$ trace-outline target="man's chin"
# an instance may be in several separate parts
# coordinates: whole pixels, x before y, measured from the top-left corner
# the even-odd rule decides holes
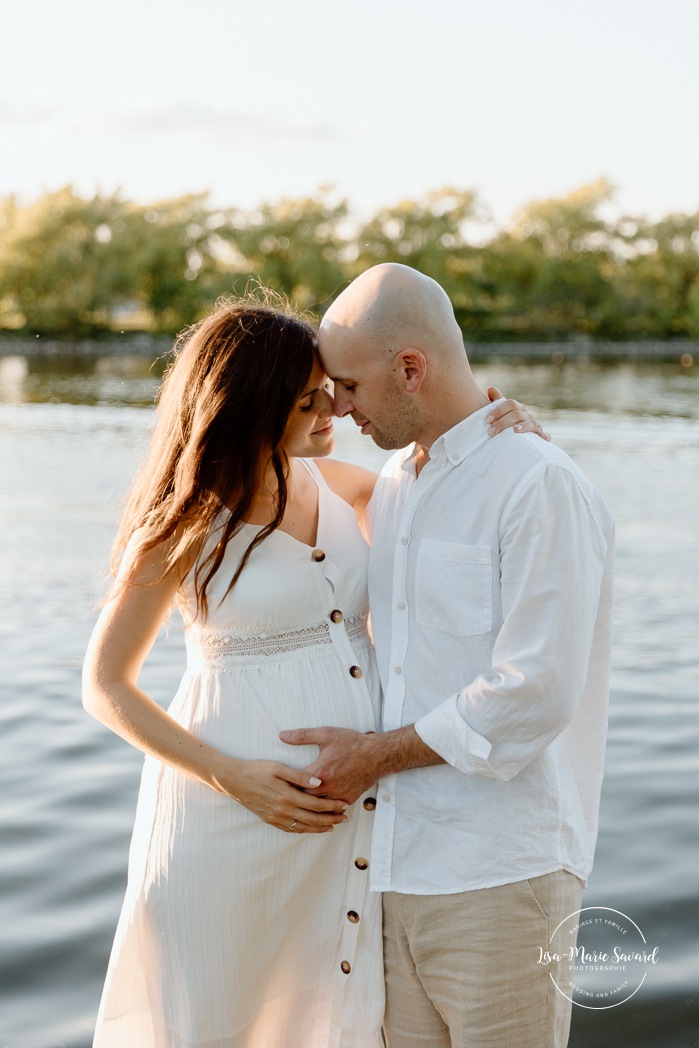
[[[377,446],[383,450],[392,451],[397,450],[405,445],[397,444],[394,440],[382,433],[372,430],[369,434],[376,446]]]
[[[367,420],[361,424],[360,429],[362,436],[370,436],[375,445],[384,450],[398,450],[405,445],[401,443],[396,443],[395,438],[392,438],[381,431],[378,431],[372,423]]]

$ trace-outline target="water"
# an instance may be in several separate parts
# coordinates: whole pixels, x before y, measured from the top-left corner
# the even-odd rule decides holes
[[[144,361],[128,359],[57,363],[8,358],[0,363],[0,689],[0,1048],[84,1048],[88,1046],[122,895],[141,756],[82,712],[79,695],[81,657],[95,616],[120,497],[146,442],[157,378]],[[661,958],[634,999],[608,1012],[574,1008],[572,1048],[688,1048],[699,1045],[698,848],[699,726],[697,718],[697,650],[699,558],[699,369],[648,366],[518,366],[478,367],[481,383],[493,382],[535,407],[557,441],[581,464],[611,504],[618,521],[617,598],[609,741],[597,861],[583,905],[615,908],[634,920]],[[173,692],[184,663],[181,631],[173,624],[159,639],[144,675],[144,687],[165,704]],[[339,425],[339,455],[377,468],[384,456],[350,426]]]

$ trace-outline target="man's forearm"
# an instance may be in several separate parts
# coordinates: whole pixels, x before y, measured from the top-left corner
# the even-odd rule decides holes
[[[377,778],[413,768],[424,767],[445,763],[444,759],[424,742],[416,732],[413,724],[401,728],[367,737],[367,741],[375,748],[377,774]]]
[[[304,771],[321,779],[321,784],[315,792],[352,803],[383,776],[409,769],[444,763],[443,758],[425,744],[417,734],[412,724],[386,733],[362,733],[349,729],[329,727],[306,729],[287,730],[280,733],[281,740],[292,745],[318,745],[320,749],[318,756]]]

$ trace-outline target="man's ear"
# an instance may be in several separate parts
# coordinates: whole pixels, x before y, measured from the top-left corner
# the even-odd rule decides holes
[[[427,361],[424,355],[419,349],[407,348],[398,353],[395,359],[396,366],[402,376],[406,392],[415,393],[419,390],[425,378],[427,369]]]

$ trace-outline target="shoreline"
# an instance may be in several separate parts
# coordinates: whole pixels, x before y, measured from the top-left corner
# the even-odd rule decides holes
[[[471,362],[478,363],[493,361],[544,361],[560,364],[567,362],[636,362],[675,363],[688,368],[699,361],[699,341],[685,339],[673,341],[652,340],[620,342],[579,339],[569,341],[464,343]],[[169,357],[175,340],[167,336],[136,334],[122,337],[109,337],[101,339],[63,339],[40,336],[32,337],[0,336],[0,357],[16,356],[31,359],[94,359],[104,357],[140,357],[152,360]]]

